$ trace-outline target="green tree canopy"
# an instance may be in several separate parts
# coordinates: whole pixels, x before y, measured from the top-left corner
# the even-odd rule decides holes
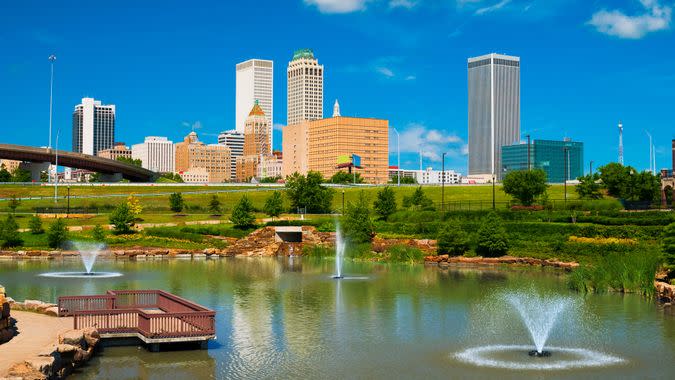
[[[244,195],[234,207],[231,215],[230,219],[236,228],[247,228],[255,226],[255,218],[253,214],[254,209],[252,204],[248,196]]]
[[[12,182],[12,176],[10,172],[6,169],[4,165],[3,164],[0,168],[0,182],[4,183],[7,182]]]
[[[297,208],[306,208],[306,213],[330,213],[334,191],[333,189],[322,186],[323,178],[320,172],[309,171],[306,176],[296,173],[286,178],[286,195],[289,200],[292,212],[295,212]]]
[[[16,168],[12,174],[12,182],[32,182],[31,174],[30,171],[20,168]]]
[[[113,211],[110,215],[109,218],[110,223],[113,225],[113,230],[115,234],[126,234],[131,232],[135,222],[135,215],[131,211],[128,204],[125,202],[119,204]]]
[[[345,212],[342,218],[342,228],[345,235],[351,243],[358,244],[370,242],[374,235],[374,227],[370,216],[371,212],[368,200],[364,192],[361,190],[358,200],[355,202],[348,202]]]
[[[64,220],[59,218],[50,225],[47,234],[47,238],[49,247],[54,248],[58,248],[62,246],[68,239],[68,229],[66,224]]]
[[[92,230],[92,236],[95,240],[100,241],[105,241],[105,238],[106,234],[104,230],[100,224],[96,224]]]
[[[432,200],[426,196],[421,186],[418,186],[415,190],[410,196],[404,196],[403,201],[403,207],[409,208],[417,210],[427,211],[431,211],[435,210]]]
[[[437,237],[437,252],[440,254],[448,254],[454,256],[462,255],[469,250],[469,238],[467,233],[463,231],[460,225],[457,221],[448,221],[441,227]]]
[[[387,186],[382,189],[378,191],[377,196],[373,204],[374,209],[376,214],[378,215],[380,219],[385,220],[392,214],[396,212],[397,208],[395,193],[393,189]]]
[[[120,156],[115,160],[125,163],[139,167],[142,167],[142,160],[140,159],[135,159],[127,157]]]
[[[532,170],[517,170],[508,172],[503,180],[503,191],[516,199],[524,206],[528,206],[532,205],[535,199],[545,193],[547,188],[546,180],[546,173],[540,169],[536,169]]]
[[[330,182],[336,184],[346,184],[359,183],[363,183],[363,179],[360,173],[351,174],[347,172],[343,171],[338,171],[331,177]]]
[[[263,210],[268,216],[273,217],[278,217],[283,211],[283,199],[282,195],[280,191],[274,191],[266,200],[264,205]]]
[[[184,201],[181,193],[177,192],[176,193],[172,193],[169,197],[169,202],[170,210],[174,212],[179,213],[183,210],[185,206],[185,202]]]
[[[575,190],[581,199],[600,199],[604,197],[601,191],[602,185],[599,183],[600,179],[600,175],[596,173],[578,177],[579,183],[575,188]]]
[[[44,231],[41,218],[37,215],[33,215],[29,220],[29,228],[32,234],[40,234],[44,233]]]
[[[13,214],[8,214],[3,222],[0,223],[0,246],[4,248],[14,247],[19,246],[24,243],[19,233],[19,228],[17,223]]]
[[[500,218],[496,213],[492,212],[483,219],[479,228],[478,233],[476,252],[481,255],[487,257],[495,257],[502,256],[507,253],[509,245],[506,231]]]
[[[614,197],[620,198],[622,195],[624,187],[627,182],[633,168],[616,163],[610,163],[599,168],[598,168],[603,185],[607,190],[608,194]]]
[[[217,215],[220,214],[221,210],[221,203],[218,198],[217,195],[213,194],[209,202],[209,210],[213,215]]]
[[[664,253],[666,264],[670,270],[675,270],[675,223],[672,223],[665,227],[663,234],[662,249]]]

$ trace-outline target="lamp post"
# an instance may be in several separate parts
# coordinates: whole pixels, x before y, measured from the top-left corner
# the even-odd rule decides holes
[[[400,187],[400,177],[401,173],[400,160],[400,137],[399,133],[396,128],[393,128],[393,129],[397,136],[397,186]]]
[[[530,138],[530,134],[527,134],[527,170],[530,171],[531,169],[531,149]]]
[[[568,170],[568,156],[569,150],[568,146],[563,148],[564,156],[564,200],[566,205],[567,199],[567,190]]]
[[[50,68],[51,72],[50,79],[50,96],[49,113],[50,111],[49,120],[49,131],[48,144],[48,148],[51,149],[52,127],[53,103],[53,88],[54,68],[54,64],[56,57],[53,53],[47,58],[50,62]],[[48,173],[48,181],[52,180],[51,179],[51,173]]]
[[[344,214],[345,208],[345,191],[343,188],[342,193],[342,214]]]
[[[67,217],[69,216],[70,208],[70,186],[67,186]]]
[[[55,160],[54,181],[54,203],[57,204],[58,182],[58,151],[58,141],[60,132],[60,128],[59,130],[57,130],[56,138],[55,155]]]
[[[441,210],[443,213],[444,209],[444,194],[445,174],[445,170],[444,168],[446,152],[443,152],[442,155],[442,171],[441,176],[442,176],[441,180],[442,184],[442,193]]]
[[[495,181],[496,183],[496,176],[494,172],[492,175],[492,209],[495,210],[496,208],[495,196],[496,194]]]

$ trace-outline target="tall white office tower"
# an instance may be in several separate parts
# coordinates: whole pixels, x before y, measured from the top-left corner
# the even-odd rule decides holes
[[[237,157],[243,156],[244,138],[244,133],[236,130],[230,130],[222,132],[218,135],[218,144],[225,145],[230,148],[231,166],[231,179],[232,181],[236,180],[236,163]]]
[[[468,128],[469,162],[468,175],[473,176],[490,178],[494,175],[498,181],[502,178],[503,170],[501,163],[501,150],[502,146],[514,144],[520,140],[520,57],[492,54],[468,59]]]
[[[268,133],[270,140],[270,146],[272,146],[273,106],[273,61],[269,60],[251,59],[236,65],[236,122],[235,127],[237,132],[244,134],[245,121],[256,100],[263,110],[268,121],[269,129]]]
[[[289,62],[287,70],[287,125],[294,125],[306,120],[309,121],[323,118],[323,82],[324,66],[318,64],[318,60],[314,56],[312,50],[308,49],[302,49],[294,52],[293,59]]]
[[[132,158],[141,160],[142,167],[160,173],[173,173],[175,168],[175,145],[167,137],[147,136],[142,144],[136,144],[132,146]]]
[[[101,102],[92,98],[83,98],[81,104],[75,106],[72,122],[72,151],[90,155],[96,155],[100,150],[109,149],[114,146],[115,136],[115,105],[102,105]]]

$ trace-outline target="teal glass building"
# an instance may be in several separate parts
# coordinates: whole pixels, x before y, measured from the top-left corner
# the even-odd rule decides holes
[[[562,141],[546,140],[534,140],[530,145],[530,164],[532,169],[543,169],[547,175],[547,179],[549,183],[563,183],[565,179],[572,180],[584,175],[583,146],[583,142],[575,142],[567,139]],[[528,144],[516,144],[502,147],[502,171],[505,175],[508,171],[515,170],[527,170],[528,166]],[[565,173],[566,154],[567,156],[567,168],[568,174],[566,178]]]

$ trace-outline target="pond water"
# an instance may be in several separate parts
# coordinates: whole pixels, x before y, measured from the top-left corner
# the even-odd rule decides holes
[[[634,295],[611,294],[582,296],[567,289],[563,272],[528,268],[467,268],[443,270],[434,267],[346,262],[342,271],[355,279],[333,280],[334,260],[287,259],[252,259],[120,261],[100,259],[96,264],[94,271],[119,272],[124,276],[109,278],[51,278],[38,275],[52,271],[80,271],[83,265],[77,260],[49,261],[0,261],[0,281],[13,298],[55,301],[59,295],[99,294],[111,289],[163,289],[216,310],[217,339],[210,342],[208,350],[151,353],[137,347],[107,348],[71,378],[76,379],[168,379],[299,378],[343,379],[348,378],[437,378],[566,379],[669,378],[675,371],[675,317],[665,313],[653,303]],[[528,351],[535,346],[528,330],[511,300],[514,294],[550,298],[562,297],[570,303],[556,318],[545,346],[552,357],[528,357]],[[564,364],[581,360],[596,361],[608,357],[615,359],[589,367]],[[538,305],[545,310],[548,306],[543,301]]]

